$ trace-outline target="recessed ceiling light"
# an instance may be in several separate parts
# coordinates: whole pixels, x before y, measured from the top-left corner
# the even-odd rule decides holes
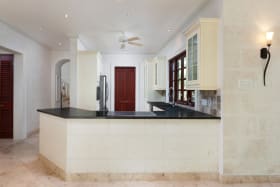
[[[66,20],[69,16],[70,15],[66,14],[64,16]]]
[[[173,31],[173,29],[169,29],[166,31],[171,32]]]
[[[62,43],[60,42],[57,44],[60,46],[62,46]]]

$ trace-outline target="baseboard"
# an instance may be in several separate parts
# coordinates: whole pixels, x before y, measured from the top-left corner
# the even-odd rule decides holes
[[[253,176],[249,175],[220,175],[217,173],[67,173],[56,165],[51,161],[44,157],[43,155],[39,154],[39,159],[44,165],[47,168],[54,174],[62,179],[66,181],[93,181],[97,182],[100,181],[104,182],[109,181],[198,181],[202,180],[213,181],[218,181],[225,184],[246,183],[280,183],[280,175],[257,175]]]
[[[218,178],[218,174],[214,173],[89,173],[85,174],[71,174],[67,176],[67,179],[71,181],[124,181],[197,181],[202,180],[213,181],[217,181],[219,177]]]
[[[280,175],[220,175],[219,179],[221,183],[229,184],[238,183],[279,183],[280,181]]]
[[[64,180],[69,181],[195,181],[199,180],[218,181],[219,177],[218,173],[67,173],[62,169],[42,155],[40,153],[39,155],[39,159],[43,164],[46,168],[47,168],[54,174]]]
[[[49,170],[50,170],[50,172],[64,180],[67,180],[67,175],[64,170],[60,168],[55,164],[51,161],[47,159],[47,158],[40,154],[39,155],[39,159],[45,167]]]

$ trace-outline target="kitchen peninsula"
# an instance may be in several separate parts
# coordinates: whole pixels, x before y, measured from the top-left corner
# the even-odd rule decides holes
[[[48,109],[38,110],[40,113],[40,159],[57,174],[66,180],[78,180],[82,179],[89,180],[98,180],[125,179],[133,177],[136,179],[153,180],[155,178],[189,177],[195,174],[215,178],[218,176],[218,153],[220,118],[199,112],[186,109],[182,110],[175,108],[166,111],[150,112],[108,112],[90,111],[71,108],[66,108],[62,109]]]

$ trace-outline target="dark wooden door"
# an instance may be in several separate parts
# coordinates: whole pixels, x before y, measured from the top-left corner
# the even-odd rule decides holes
[[[135,111],[135,67],[116,67],[115,70],[115,111]]]
[[[13,138],[13,55],[0,55],[0,138]]]

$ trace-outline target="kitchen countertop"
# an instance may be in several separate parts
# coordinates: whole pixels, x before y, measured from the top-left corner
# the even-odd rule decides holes
[[[168,103],[162,102],[156,102],[148,101],[147,103],[153,106],[157,106],[155,107],[159,108],[163,110],[166,110],[172,107],[172,105]]]
[[[190,109],[181,107],[179,106],[173,105],[169,103],[162,102],[158,102],[148,101],[147,103],[151,105],[161,109],[165,111],[155,111],[153,112],[159,116],[167,116],[171,119],[181,118],[184,119],[222,119],[219,117],[204,113]]]
[[[61,108],[43,109],[39,109],[38,112],[39,112],[59,117],[67,119],[220,119],[222,118],[218,117],[199,112],[175,106],[175,107],[168,108],[164,111],[148,112],[111,112],[91,111],[74,108]]]
[[[55,116],[67,119],[88,119],[99,118],[103,118],[107,116],[107,112],[95,111],[91,111],[82,109],[74,108],[51,108],[49,109],[42,109],[36,110],[39,112]]]

